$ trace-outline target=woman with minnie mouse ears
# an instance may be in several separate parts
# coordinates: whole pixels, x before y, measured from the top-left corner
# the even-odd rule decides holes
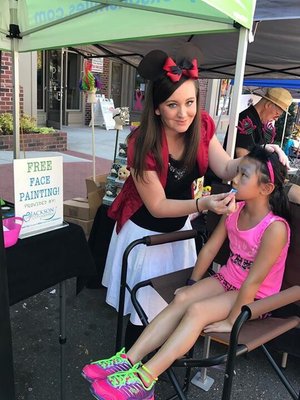
[[[235,210],[235,193],[227,193],[208,196],[194,200],[192,192],[192,184],[194,180],[204,175],[209,166],[221,179],[230,180],[235,176],[240,159],[232,160],[224,150],[215,135],[215,126],[211,117],[204,111],[200,110],[197,53],[199,49],[187,44],[178,51],[179,57],[173,58],[160,50],[154,50],[147,54],[138,66],[138,73],[149,81],[140,126],[128,135],[127,164],[131,173],[108,211],[108,215],[116,221],[109,248],[102,283],[107,289],[106,302],[117,309],[119,300],[120,280],[123,253],[129,243],[144,236],[160,233],[191,229],[189,214],[209,209],[219,214],[227,214]],[[138,246],[130,253],[127,284],[131,287],[141,281],[194,265],[197,257],[194,239],[180,242],[168,243],[158,246]],[[167,305],[162,298],[151,288],[139,289],[139,300],[150,321]],[[129,348],[141,332],[143,328],[130,300],[130,296],[126,296],[124,314],[131,315],[125,338],[126,347]],[[86,378],[93,379],[93,375]]]

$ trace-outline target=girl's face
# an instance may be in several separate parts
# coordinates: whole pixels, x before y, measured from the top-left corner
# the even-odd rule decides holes
[[[156,115],[160,115],[161,119],[166,131],[174,131],[178,133],[185,133],[193,121],[197,111],[196,89],[194,80],[187,80],[166,100],[158,106],[158,107],[155,111]]]
[[[245,157],[240,163],[238,169],[237,174],[233,180],[232,185],[237,191],[236,196],[235,194],[236,199],[241,200],[247,200],[252,199],[258,196],[261,192],[261,187],[262,183],[259,182],[259,174],[256,163],[249,159]]]

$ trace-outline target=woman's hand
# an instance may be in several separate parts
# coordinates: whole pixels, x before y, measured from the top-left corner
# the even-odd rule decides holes
[[[201,205],[203,208],[214,212],[217,214],[229,214],[235,211],[235,194],[233,193],[222,193],[220,194],[213,195],[207,196],[202,198],[203,203]]]
[[[208,325],[203,329],[204,333],[217,332],[221,332],[226,333],[231,332],[233,324],[233,323],[228,320],[229,319],[224,319],[226,320],[219,321]]]
[[[276,152],[278,155],[279,159],[282,164],[288,168],[290,167],[289,162],[289,160],[287,156],[284,152],[280,147],[279,145],[273,144],[266,144],[265,147],[267,151],[272,152]]]

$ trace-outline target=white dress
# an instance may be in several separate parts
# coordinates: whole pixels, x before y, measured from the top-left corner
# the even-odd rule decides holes
[[[147,279],[194,266],[197,258],[194,238],[182,241],[153,246],[137,245],[130,253],[128,261],[127,284],[132,288],[136,283],[141,282]],[[116,231],[116,226],[112,235],[103,276],[102,284],[107,287],[107,291],[106,302],[118,311],[119,300],[120,282],[123,254],[127,246],[133,241],[142,237],[158,233],[140,227],[128,219],[117,236]],[[167,304],[158,294],[154,289],[148,286],[139,290],[137,297],[148,317],[150,322]],[[130,321],[136,325],[142,325],[140,320],[132,305],[128,291],[126,291],[124,311],[124,315],[131,314]],[[191,225],[189,217],[181,230],[191,229]]]

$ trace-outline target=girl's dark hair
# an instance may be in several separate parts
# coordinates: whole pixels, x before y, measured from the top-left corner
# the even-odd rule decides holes
[[[287,195],[284,190],[284,185],[287,175],[287,167],[283,165],[280,161],[277,153],[275,152],[272,153],[268,151],[263,147],[259,146],[255,146],[248,154],[246,157],[250,158],[257,161],[258,168],[261,174],[260,182],[265,183],[271,182],[271,178],[269,169],[267,164],[269,160],[273,168],[274,176],[274,182],[275,187],[273,191],[270,196],[269,201],[273,213],[284,218],[288,221],[290,220],[289,201]]]
[[[153,82],[148,83],[140,126],[136,129],[140,130],[135,143],[135,148],[133,164],[133,168],[136,173],[136,177],[142,178],[145,170],[145,161],[147,154],[152,153],[158,166],[160,172],[163,165],[161,153],[162,153],[162,129],[163,127],[160,116],[155,114],[157,107],[171,96],[178,87],[190,78],[182,75],[181,79],[175,83],[165,76]],[[197,112],[193,121],[184,135],[185,149],[182,158],[188,171],[191,171],[195,165],[198,149],[200,137],[199,131],[200,129],[200,113],[199,90],[199,85],[197,79],[195,81],[197,108]],[[129,134],[128,139],[136,132],[134,131]]]

